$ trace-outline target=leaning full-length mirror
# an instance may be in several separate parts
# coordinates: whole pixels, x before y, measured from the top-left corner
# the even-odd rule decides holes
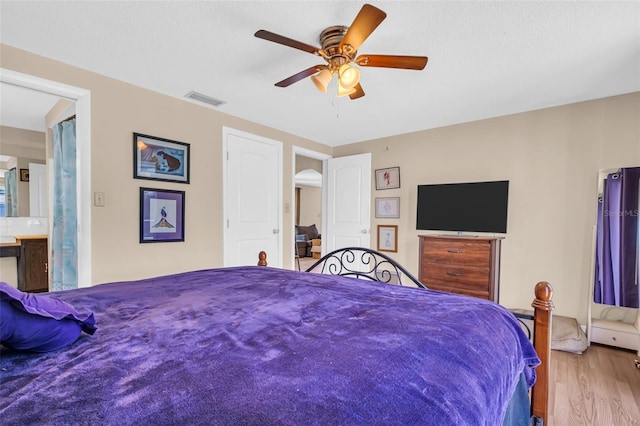
[[[591,342],[603,344],[637,351],[640,356],[640,298],[639,294],[640,262],[640,167],[628,167],[612,170],[605,170],[600,173],[598,182],[597,219],[594,231],[593,292],[589,306],[588,336]]]
[[[596,239],[594,297],[594,302],[607,305],[636,308],[640,305],[639,289],[640,263],[639,259],[640,183],[640,167],[622,168],[607,174],[601,182],[602,191],[598,199],[598,212],[596,228]]]

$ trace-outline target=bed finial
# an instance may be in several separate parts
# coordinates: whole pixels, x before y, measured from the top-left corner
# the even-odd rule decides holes
[[[259,260],[257,265],[260,266],[267,266],[267,261],[266,259],[267,255],[265,251],[260,251],[259,254]]]
[[[537,283],[535,289],[535,298],[532,304],[532,307],[546,311],[550,311],[554,309],[554,305],[552,300],[553,290],[552,286],[547,282],[542,281]]]
[[[534,309],[534,345],[542,364],[536,368],[537,380],[531,392],[532,415],[542,420],[545,425],[547,422],[549,393],[549,382],[551,350],[552,313],[554,306],[552,299],[553,291],[552,286],[547,282],[538,282],[535,288],[535,298],[531,305]]]

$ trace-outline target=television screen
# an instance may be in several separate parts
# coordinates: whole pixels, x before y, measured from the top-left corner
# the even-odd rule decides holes
[[[459,231],[497,233],[506,233],[507,227],[508,193],[509,181],[493,181],[489,182],[458,183],[422,185],[418,185],[417,206],[417,230]]]

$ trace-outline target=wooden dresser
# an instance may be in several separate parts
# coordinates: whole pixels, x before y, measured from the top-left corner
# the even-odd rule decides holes
[[[27,292],[46,292],[49,290],[48,285],[48,242],[46,236],[19,236],[15,238],[20,244],[20,256],[18,259],[18,289]]]
[[[420,235],[419,280],[430,289],[454,293],[486,299],[498,303],[499,291],[500,244],[502,238],[441,236],[435,235]]]

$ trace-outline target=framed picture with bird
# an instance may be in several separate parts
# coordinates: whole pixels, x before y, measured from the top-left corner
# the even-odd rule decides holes
[[[184,226],[185,192],[180,191],[140,187],[140,243],[163,242],[176,242],[185,240]]]

